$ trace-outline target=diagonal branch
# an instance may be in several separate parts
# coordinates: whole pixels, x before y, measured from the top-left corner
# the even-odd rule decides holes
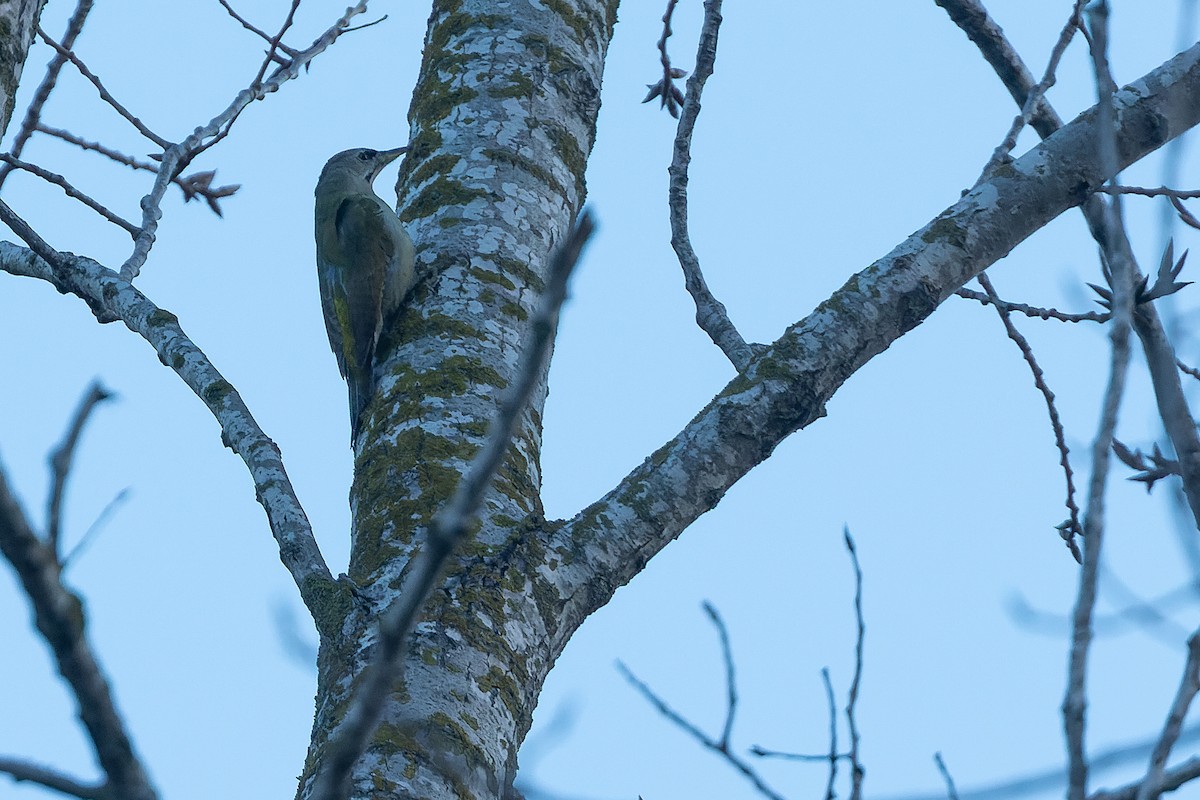
[[[0,219],[28,243],[33,252],[0,240],[0,271],[46,280],[63,292],[69,292],[83,299],[101,320],[120,320],[154,347],[161,362],[174,370],[203,402],[220,424],[223,442],[241,457],[251,473],[259,502],[263,507],[280,550],[281,559],[292,575],[309,610],[319,622],[326,591],[333,580],[314,539],[310,523],[289,480],[278,447],[263,433],[234,387],[220,374],[204,353],[186,336],[174,315],[158,307],[135,287],[111,270],[85,257],[59,253],[48,245],[0,199]]]
[[[26,171],[48,182],[58,186],[70,197],[82,203],[103,217],[111,223],[125,230],[131,237],[135,237],[140,232],[138,228],[68,182],[64,176],[6,154],[0,153],[0,161],[4,162],[7,167]]]
[[[672,244],[684,273],[686,287],[695,302],[697,323],[724,353],[739,372],[747,367],[753,354],[751,349],[729,319],[724,305],[711,293],[702,274],[698,257],[693,249],[688,228],[688,170],[691,159],[691,140],[701,106],[701,97],[706,80],[712,73],[715,60],[721,16],[721,0],[704,0],[705,15],[699,43],[695,70],[687,83],[687,90],[674,144],[674,156],[668,171],[670,176],[669,197]]]
[[[1088,190],[1110,179],[1095,156],[1097,125],[1094,113],[1085,113],[998,175],[975,188],[884,257],[856,275],[806,318],[793,325],[675,436],[598,501],[546,535],[548,547],[562,547],[581,556],[555,573],[562,595],[571,598],[563,612],[564,627],[576,626],[702,513],[712,508],[732,485],[773,451],[783,439],[822,416],[827,399],[860,367],[918,325],[953,292],[1058,215],[1086,200]],[[1116,95],[1120,167],[1134,162],[1200,122],[1200,46],[1192,47]]]

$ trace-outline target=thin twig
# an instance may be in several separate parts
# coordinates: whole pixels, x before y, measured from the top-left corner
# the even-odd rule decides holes
[[[115,512],[128,498],[131,490],[127,487],[120,490],[102,509],[77,542],[66,555],[60,558],[60,568],[65,573],[68,568],[84,551],[104,525]]]
[[[1004,161],[1009,158],[1021,131],[1036,115],[1045,93],[1056,81],[1056,73],[1060,60],[1081,24],[1081,12],[1086,0],[1075,0],[1070,18],[1061,31],[1058,40],[1053,48],[1042,80],[1031,88],[1022,106],[1021,111],[1015,118],[1002,142],[995,149],[982,171],[977,183],[987,180],[995,169]]]
[[[273,37],[266,33],[249,22],[234,10],[227,0],[218,0],[219,4],[228,12],[231,17],[242,25],[247,30],[257,35],[270,44],[273,44],[275,48],[284,52],[291,58],[295,58],[298,53],[295,49],[282,44],[281,42],[273,42]]]
[[[744,371],[749,365],[753,352],[731,321],[724,306],[710,291],[702,274],[698,258],[691,244],[688,226],[688,169],[691,159],[691,140],[701,106],[701,97],[705,83],[713,70],[721,20],[721,0],[704,0],[705,16],[698,47],[696,67],[687,84],[687,92],[674,143],[673,159],[669,169],[669,212],[672,235],[671,242],[684,274],[686,287],[695,302],[697,325],[706,332],[739,372]],[[665,38],[663,42],[665,60]]]
[[[66,58],[56,52],[48,65],[46,74],[36,90],[9,152],[14,157],[19,157],[36,128],[40,120],[42,109],[55,87],[62,68],[67,62]],[[81,32],[87,17],[93,6],[93,0],[78,0],[75,10],[70,18],[62,39],[63,48],[70,50]],[[7,164],[0,168],[0,186],[1,188],[13,168]]]
[[[979,0],[935,0],[936,4],[944,9],[952,20],[979,49],[983,56],[1000,78],[1018,106],[1023,108],[1035,83],[1033,76],[1006,38],[1001,28],[990,16]],[[1062,125],[1062,121],[1043,96],[1036,105],[1036,112],[1029,122],[1043,138]]]
[[[1110,275],[1112,320],[1110,328],[1111,351],[1109,380],[1105,391],[1100,422],[1093,444],[1091,481],[1084,525],[1084,558],[1073,616],[1067,687],[1062,708],[1068,756],[1068,800],[1084,800],[1087,794],[1088,766],[1085,744],[1087,697],[1086,691],[1087,661],[1093,633],[1091,625],[1097,593],[1097,586],[1104,532],[1105,488],[1117,417],[1124,391],[1130,353],[1129,337],[1134,299],[1134,277],[1136,271],[1121,222],[1119,197],[1113,197],[1104,210],[1102,245]],[[1107,65],[1107,2],[1101,0],[1087,8],[1092,37],[1092,57],[1098,90],[1098,135],[1101,163],[1106,165],[1106,174],[1116,176],[1117,153],[1112,103],[1115,86]]]
[[[1060,534],[1075,560],[1081,563],[1082,559],[1075,537],[1083,532],[1075,499],[1075,487],[1069,459],[1069,450],[1055,401],[1055,396],[1046,383],[1044,373],[1036,359],[1027,340],[1016,328],[1000,301],[993,285],[985,272],[980,274],[977,278],[991,303],[995,306],[1009,338],[1016,344],[1033,375],[1036,387],[1041,393],[1046,404],[1056,445],[1060,455],[1060,465],[1065,476],[1066,490],[1065,504],[1069,512],[1068,521],[1059,527]]]
[[[1165,186],[1153,188],[1123,185],[1108,185],[1096,189],[1097,192],[1113,195],[1135,195],[1149,197],[1163,196],[1178,199],[1191,199],[1200,198],[1200,190],[1184,190],[1172,189]]]
[[[829,762],[829,773],[825,796],[826,800],[835,800],[836,794],[837,763],[839,758],[837,735],[837,713],[835,696],[828,667],[823,667],[821,673],[830,713],[830,749],[827,758]]]
[[[1200,381],[1200,370],[1186,365],[1181,359],[1176,359],[1176,365],[1178,369],[1191,377]]]
[[[28,782],[83,800],[113,800],[111,791],[105,784],[88,784],[63,774],[53,769],[22,760],[8,757],[0,757],[0,772],[8,775],[16,782]]]
[[[660,97],[660,108],[665,108],[672,117],[679,118],[679,107],[685,102],[682,93],[673,81],[684,76],[687,72],[672,67],[667,51],[667,41],[673,34],[671,22],[678,0],[668,0],[667,8],[662,17],[663,31],[657,45],[659,51],[663,74],[659,81],[647,85],[649,90],[642,103],[650,102],[656,97]]]
[[[963,287],[954,292],[957,296],[978,302],[984,305],[994,305],[997,309],[1007,312],[1016,312],[1032,318],[1037,318],[1045,320],[1053,319],[1064,322],[1072,323],[1085,322],[1105,322],[1110,318],[1110,314],[1099,312],[1088,312],[1077,314],[1063,312],[1053,308],[1045,308],[1003,300],[998,298],[994,299],[983,293]]]
[[[722,758],[750,781],[759,793],[771,800],[786,800],[783,796],[771,789],[753,767],[730,750],[722,748],[719,741],[709,736],[671,707],[646,684],[636,677],[624,663],[618,661],[616,666],[626,680],[665,718],[681,729],[702,745],[720,754]]]
[[[1022,776],[999,783],[958,790],[960,800],[1007,800],[1050,792],[1059,795],[1066,782],[1066,772],[1061,766]],[[1135,762],[1145,763],[1153,749],[1154,740],[1143,740],[1091,753],[1090,768],[1093,773],[1125,767]],[[1092,794],[1088,800],[1114,800],[1109,794],[1116,793],[1123,800],[1134,800],[1140,781],[1110,792],[1102,790]],[[947,800],[944,789],[937,792],[921,794],[893,795],[879,800]],[[1193,724],[1182,731],[1179,742],[1192,744],[1200,740],[1200,724]],[[1172,770],[1168,770],[1163,783],[1181,778]],[[1178,788],[1179,782],[1169,788]],[[1185,778],[1190,781],[1194,774]]]
[[[862,586],[863,578],[854,541],[847,526],[844,530],[844,541],[850,556],[855,575],[855,591],[854,604],[856,623],[855,666],[854,675],[849,689],[846,713],[850,738],[849,758],[851,765],[851,787],[850,800],[861,800],[863,779],[865,771],[859,759],[859,747],[860,739],[855,714],[864,662],[864,649],[865,625],[862,604]]]
[[[218,216],[222,215],[218,200],[231,196],[240,188],[240,184],[212,186],[211,181],[215,173],[215,169],[174,178],[171,182],[180,187],[186,202],[200,196]],[[101,154],[118,163],[139,170],[158,173],[158,165],[132,157],[97,142],[86,140],[66,130],[47,126],[39,123],[36,130],[75,145],[86,151],[91,151]]]
[[[1114,612],[1093,615],[1092,627],[1095,634],[1111,636],[1132,631],[1152,636],[1160,641],[1173,647],[1188,636],[1188,630],[1170,618],[1168,612],[1172,607],[1195,606],[1197,598],[1197,584],[1191,582],[1164,593],[1155,599],[1139,598],[1112,570],[1101,566],[1102,580],[1107,595],[1118,594],[1123,607]],[[1008,602],[1008,611],[1014,622],[1032,632],[1060,638],[1070,630],[1070,616],[1033,607],[1024,597],[1018,594]]]
[[[1189,211],[1187,209],[1179,198],[1173,197],[1168,198],[1181,220],[1190,227],[1200,230],[1200,220]]]
[[[753,745],[748,749],[751,754],[759,757],[806,762],[827,762],[832,755],[828,752],[809,754],[773,750],[757,745]],[[846,761],[849,757],[848,753],[837,753],[836,758]]]
[[[1175,790],[1200,776],[1200,757],[1194,757],[1165,772],[1159,785],[1153,789],[1154,794],[1159,794]],[[1090,796],[1089,800],[1135,800],[1142,789],[1143,783],[1139,781],[1115,790],[1101,790]]]
[[[260,85],[268,69],[273,63],[283,67],[288,66],[289,62],[278,57],[277,50],[280,49],[283,36],[292,25],[301,0],[292,0],[291,4],[279,31],[273,36],[267,39],[269,47],[257,73],[249,84],[252,88]],[[199,143],[183,161],[177,171],[197,156],[218,144],[228,136],[234,124],[244,109],[244,107],[236,112],[221,129],[207,141]],[[347,28],[343,33],[353,29]]]
[[[934,760],[939,771],[946,785],[948,800],[959,800],[959,798],[955,784],[951,775],[943,759],[941,752],[935,752],[934,756]]]
[[[0,152],[0,161],[4,161],[8,167],[26,171],[48,182],[58,186],[70,197],[82,203],[113,224],[125,230],[132,237],[136,237],[139,231],[135,225],[116,214],[97,201],[73,186],[61,175]]]
[[[451,499],[435,518],[428,530],[426,542],[410,565],[402,593],[380,617],[377,649],[340,723],[330,735],[309,800],[338,800],[346,796],[350,775],[376,727],[386,698],[398,679],[411,630],[447,559],[467,536],[480,502],[507,450],[517,419],[527,404],[554,339],[559,312],[565,299],[568,279],[595,227],[589,213],[584,211],[551,260],[543,296],[530,322],[530,334],[517,368],[517,374],[489,428],[487,440],[468,467]]]
[[[284,36],[294,23],[294,18],[300,4],[301,0],[292,0],[291,5],[280,28],[276,35],[268,39],[269,47],[258,73],[252,83],[257,84],[265,77],[267,70],[272,63],[277,63],[276,51],[281,49],[282,41]]]
[[[49,461],[52,477],[47,506],[47,543],[52,555],[57,559],[59,555],[59,546],[61,530],[61,513],[67,481],[72,466],[74,455],[81,433],[91,414],[97,405],[112,398],[113,394],[96,379],[89,387],[79,404],[63,439],[51,455]]]
[[[1160,795],[1167,760],[1179,736],[1190,705],[1200,689],[1200,631],[1192,635],[1188,641],[1188,655],[1176,695],[1159,739],[1154,748],[1146,774],[1141,783],[1136,800],[1154,800]]]
[[[727,693],[727,703],[726,716],[719,743],[723,749],[728,750],[738,702],[735,671],[732,650],[727,629],[716,608],[706,600],[703,605],[704,610],[718,631],[724,661]]]
[[[146,138],[165,149],[171,145],[169,141],[150,130],[141,120],[126,109],[104,86],[98,77],[71,51],[48,36],[39,26],[36,31],[39,37],[62,57],[70,61],[76,68],[98,91],[102,99]]]
[[[119,269],[121,279],[132,281],[137,277],[155,241],[159,221],[162,215],[161,202],[169,184],[190,161],[206,140],[222,134],[249,104],[278,90],[284,83],[298,76],[301,70],[342,35],[353,17],[365,12],[369,0],[361,0],[347,9],[344,14],[306,49],[300,52],[287,64],[281,66],[266,80],[241,90],[224,110],[178,144],[165,148],[156,179],[149,193],[143,197],[140,204],[143,212],[141,232],[135,241],[133,251]]]

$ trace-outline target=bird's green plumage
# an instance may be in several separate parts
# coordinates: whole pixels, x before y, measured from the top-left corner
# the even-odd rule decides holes
[[[328,336],[341,373],[349,387],[352,442],[357,439],[362,414],[374,393],[374,357],[383,322],[395,312],[414,283],[414,247],[393,209],[373,193],[372,182],[381,169],[406,150],[401,148],[389,151],[361,149],[343,151],[329,160],[322,172],[316,190],[315,231],[319,287]]]

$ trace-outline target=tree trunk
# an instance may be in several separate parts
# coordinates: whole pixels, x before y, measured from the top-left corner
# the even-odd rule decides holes
[[[410,115],[413,146],[401,173],[402,217],[417,245],[419,282],[408,305],[388,326],[379,348],[379,397],[366,409],[351,495],[353,525],[350,576],[357,590],[339,589],[323,622],[314,738],[299,791],[305,797],[329,732],[340,718],[374,646],[374,615],[396,596],[424,531],[479,448],[514,371],[550,255],[585,201],[584,170],[594,139],[604,59],[615,21],[616,0],[552,0],[517,4],[447,0],[435,3]],[[354,774],[354,797],[499,798],[508,795],[515,774],[517,750],[528,730],[538,695],[556,652],[558,598],[544,575],[553,569],[532,533],[543,526],[540,486],[541,414],[547,391],[544,372],[482,509],[479,529],[454,559],[426,608],[379,729]]]

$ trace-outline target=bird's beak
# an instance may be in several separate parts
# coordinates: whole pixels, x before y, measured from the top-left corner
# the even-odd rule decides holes
[[[404,146],[395,149],[378,152],[374,171],[371,176],[372,182],[384,168],[409,150],[409,146]]]

